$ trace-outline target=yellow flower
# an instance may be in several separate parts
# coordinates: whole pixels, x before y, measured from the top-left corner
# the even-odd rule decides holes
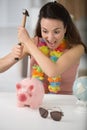
[[[51,51],[50,54],[50,56],[54,56],[59,57],[63,54],[63,52],[57,51]]]
[[[39,47],[39,48],[41,51],[42,52],[46,55],[50,54],[49,53],[49,48],[45,46],[41,46],[43,47]]]

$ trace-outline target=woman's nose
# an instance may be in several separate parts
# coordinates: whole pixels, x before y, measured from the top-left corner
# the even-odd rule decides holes
[[[53,33],[49,33],[48,36],[48,41],[51,42],[53,41],[54,37]]]

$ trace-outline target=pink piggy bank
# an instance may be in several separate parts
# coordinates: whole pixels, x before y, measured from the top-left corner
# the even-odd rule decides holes
[[[27,106],[29,106],[31,108],[36,109],[41,105],[44,95],[44,88],[42,82],[37,79],[33,78],[27,78],[23,79],[23,80],[16,84],[17,96],[17,102],[18,106],[22,107]]]

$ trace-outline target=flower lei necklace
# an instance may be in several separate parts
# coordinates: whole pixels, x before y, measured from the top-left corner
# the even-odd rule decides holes
[[[43,39],[41,39],[41,42],[40,42],[38,47],[40,50],[42,52],[47,56],[54,62],[56,62],[58,59],[63,53],[66,48],[66,44],[65,39],[64,39],[58,48],[54,50],[50,50]],[[55,77],[48,77],[49,84],[48,87],[49,92],[54,93],[58,93],[60,90],[61,79],[61,75],[59,75]],[[35,78],[36,78],[42,81],[44,80],[44,75],[45,75],[43,71],[42,70],[39,65],[35,64],[34,64],[32,68],[33,69],[32,72],[32,77]]]

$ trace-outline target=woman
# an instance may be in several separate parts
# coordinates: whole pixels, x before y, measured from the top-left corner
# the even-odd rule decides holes
[[[74,24],[70,15],[63,5],[60,4],[55,1],[56,2],[49,2],[43,6],[40,10],[39,17],[37,24],[35,33],[35,37],[33,39],[31,38],[30,37],[26,29],[20,26],[18,30],[18,40],[23,43],[27,49],[26,52],[31,55],[31,70],[32,68],[31,75],[32,77],[40,79],[44,84],[45,90],[46,93],[50,92],[51,93],[71,94],[72,94],[72,89],[73,83],[75,79],[80,60],[81,57],[87,50],[81,39],[78,31]]]

